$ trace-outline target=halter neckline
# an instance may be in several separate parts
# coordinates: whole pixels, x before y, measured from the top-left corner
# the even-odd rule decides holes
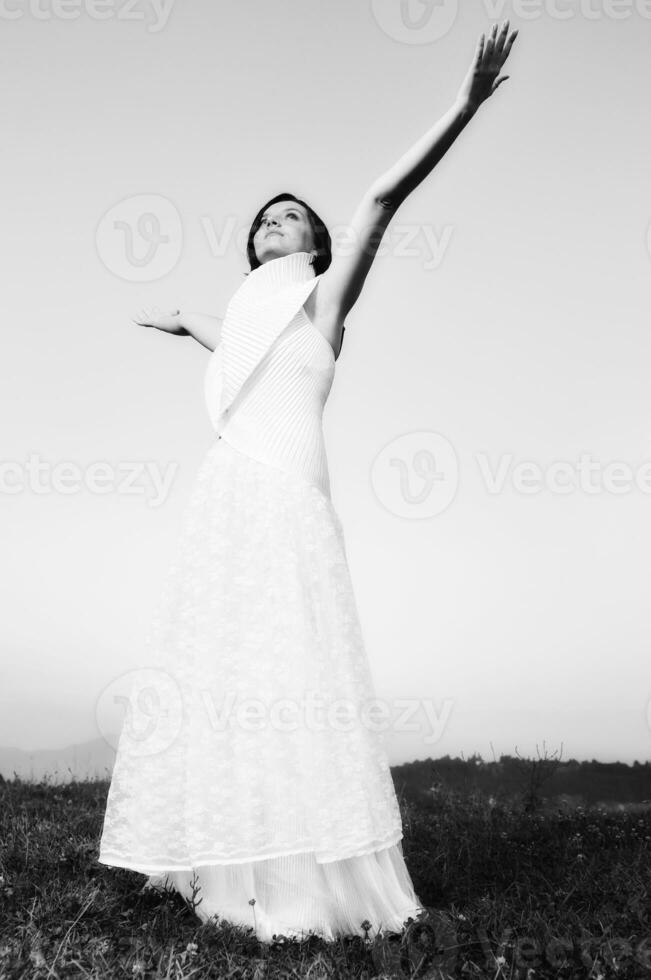
[[[276,289],[292,283],[306,282],[316,277],[312,262],[314,257],[312,252],[299,251],[270,259],[251,271],[246,278],[245,283],[255,287]]]

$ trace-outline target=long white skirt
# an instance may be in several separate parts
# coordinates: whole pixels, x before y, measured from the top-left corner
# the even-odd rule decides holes
[[[347,560],[342,526],[329,498],[293,474],[251,458],[221,439],[212,445],[202,463],[184,516],[178,548],[146,641],[147,663],[132,693],[117,749],[100,846],[99,863],[145,873],[150,888],[173,887],[195,903],[197,915],[204,921],[216,916],[251,928],[266,943],[276,934],[298,937],[312,932],[325,938],[401,930],[407,918],[422,910],[403,859],[401,818],[384,745],[383,715],[372,706],[376,694],[364,645]]]

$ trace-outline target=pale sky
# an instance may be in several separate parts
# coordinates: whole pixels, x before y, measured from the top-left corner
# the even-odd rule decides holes
[[[120,678],[140,664],[144,640],[197,470],[214,437],[202,396],[208,352],[192,340],[138,328],[129,317],[147,304],[222,314],[245,269],[245,235],[260,204],[283,190],[308,200],[334,233],[345,226],[364,191],[452,105],[481,33],[508,16],[520,33],[505,68],[508,79],[394,217],[348,326],[324,420],[334,504],[340,517],[377,695],[430,702],[440,717],[437,732],[419,708],[413,730],[387,732],[390,762],[463,753],[535,755],[536,744],[578,759],[641,761],[651,756],[650,655],[651,488],[649,283],[651,279],[651,143],[647,106],[651,5],[639,0],[522,3],[316,0],[180,0],[164,5],[14,0],[3,8],[4,170],[2,220],[4,343],[1,371],[3,592],[0,744],[32,749],[60,747],[102,735],[98,710]],[[84,484],[95,462],[109,463],[116,475],[102,494]],[[26,469],[31,456],[41,463],[45,492],[38,492]],[[141,464],[135,493],[123,484],[129,464]],[[157,492],[151,474],[168,472],[171,484]],[[70,463],[66,493],[53,467]]]

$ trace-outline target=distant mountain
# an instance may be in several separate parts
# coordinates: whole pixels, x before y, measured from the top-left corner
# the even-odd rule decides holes
[[[72,780],[95,779],[110,779],[116,755],[115,750],[105,738],[101,737],[94,740],[57,749],[41,749],[29,751],[13,747],[0,747],[0,775],[9,780],[14,778],[14,772],[24,781],[41,782],[47,775],[47,781],[53,783],[64,783]]]

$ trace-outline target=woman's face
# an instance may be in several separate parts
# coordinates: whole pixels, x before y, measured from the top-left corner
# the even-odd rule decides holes
[[[292,200],[277,201],[265,209],[260,226],[254,236],[253,243],[258,260],[262,263],[270,259],[300,251],[311,252],[314,248],[314,240],[312,228],[305,207]]]

